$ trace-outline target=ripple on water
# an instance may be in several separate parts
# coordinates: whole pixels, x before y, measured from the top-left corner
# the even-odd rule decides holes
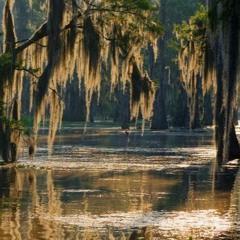
[[[231,230],[232,225],[228,218],[219,215],[219,213],[214,210],[208,209],[210,210],[206,210],[187,212],[183,211],[163,212],[157,212],[155,211],[146,213],[142,212],[130,212],[124,213],[124,212],[96,215],[87,214],[79,215],[58,216],[46,215],[42,216],[47,220],[56,222],[62,225],[72,225],[77,226],[84,231],[88,230],[92,231],[96,229],[101,232],[107,232],[110,226],[119,232],[130,231],[135,229],[148,228],[153,232],[153,235],[157,236],[166,237],[175,236],[175,239],[184,239],[188,236],[212,239],[213,238]]]
[[[54,149],[53,154],[49,156],[46,155],[47,149],[42,147],[39,151],[37,157],[36,155],[33,162],[23,157],[18,163],[19,165],[28,166],[33,166],[37,168],[53,168],[72,169],[81,168],[91,170],[98,169],[96,170],[103,169],[124,170],[128,169],[141,170],[162,170],[168,168],[185,168],[191,166],[201,165],[209,163],[215,156],[215,149],[211,146],[195,148],[180,148],[168,149],[164,148],[160,149],[154,149],[130,148],[126,149],[122,148],[117,149],[113,148],[107,148],[83,147],[84,148],[65,146],[64,148],[57,146]]]
[[[52,202],[56,205],[57,199],[62,207],[61,211],[54,214],[39,211],[38,215],[41,215],[41,219],[51,222],[50,226],[60,226],[71,232],[76,230],[80,232],[81,239],[111,239],[107,237],[110,231],[115,235],[121,236],[122,232],[126,233],[128,237],[135,232],[147,231],[152,237],[145,239],[165,239],[188,239],[190,235],[198,239],[217,239],[233,229],[233,224],[229,216],[215,209],[213,205],[208,209],[209,205],[205,203],[207,199],[212,199],[211,190],[202,185],[211,187],[210,178],[202,178],[198,170],[189,174],[182,175],[178,178],[169,177],[171,181],[168,181],[158,173],[169,169],[173,175],[176,169],[188,169],[192,167],[200,167],[209,163],[215,156],[215,150],[214,146],[203,141],[196,145],[197,140],[191,145],[192,133],[184,132],[184,141],[180,142],[182,132],[177,133],[178,140],[174,142],[174,133],[161,133],[149,132],[147,141],[143,142],[143,138],[135,135],[129,143],[123,134],[118,143],[114,134],[105,134],[103,139],[100,132],[97,140],[97,133],[93,140],[88,136],[85,146],[78,139],[71,144],[63,138],[64,145],[55,145],[51,156],[47,156],[47,147],[42,145],[37,154],[34,161],[29,161],[25,158],[21,159],[18,164],[28,167],[41,168],[60,170],[58,178],[54,180],[55,189],[47,188],[52,191],[49,196],[55,197]],[[125,175],[116,175],[113,179],[110,174],[103,177],[100,173],[121,171],[126,170],[144,172],[158,172],[150,178],[145,175],[132,179]],[[66,168],[70,176],[73,171],[81,171],[82,175],[78,178],[73,177],[72,181],[76,186],[66,183]],[[88,179],[84,181],[84,173],[98,171],[101,178],[94,178],[97,174],[92,174],[93,183]],[[99,232],[103,238],[84,238],[86,232]],[[186,207],[182,202],[187,203],[189,199],[190,205],[194,203],[197,207],[185,211]],[[117,206],[112,203],[114,196],[121,198],[121,206]],[[160,134],[171,137],[167,141],[158,143]],[[179,208],[172,207],[173,202],[179,197]],[[165,189],[156,187],[159,183],[163,185],[166,180]],[[171,206],[163,207],[166,201],[172,201]],[[193,136],[202,138],[202,133],[198,133]],[[154,206],[152,199],[155,195],[157,199]],[[111,206],[114,210],[110,211],[105,201]],[[100,191],[101,187],[106,187],[106,192]],[[92,206],[97,208],[96,212],[91,210]],[[98,211],[104,204],[104,210]],[[206,199],[204,194],[211,195]],[[70,185],[72,189],[65,189]],[[143,209],[142,202],[146,205]],[[73,207],[67,210],[67,206]],[[182,187],[183,181],[186,186]],[[144,187],[149,184],[146,188],[144,193]],[[131,203],[133,208],[128,207]],[[203,183],[198,185],[197,181]],[[128,187],[127,183],[132,182]],[[101,197],[105,193],[105,198]],[[155,209],[165,209],[157,211]],[[112,239],[122,239],[117,237]],[[73,201],[68,203],[69,199]]]

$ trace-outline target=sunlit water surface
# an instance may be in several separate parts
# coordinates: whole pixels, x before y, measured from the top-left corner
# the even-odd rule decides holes
[[[223,171],[214,174],[214,167],[215,149],[213,145],[211,130],[195,131],[146,131],[142,137],[139,130],[132,130],[129,136],[117,128],[106,128],[90,127],[84,135],[79,127],[69,126],[62,129],[56,140],[51,156],[47,156],[46,138],[43,134],[40,138],[38,151],[33,162],[28,160],[25,153],[18,163],[16,168],[0,169],[0,239],[133,239],[240,239],[239,205],[240,201],[240,177],[237,172],[237,168],[229,167]]]

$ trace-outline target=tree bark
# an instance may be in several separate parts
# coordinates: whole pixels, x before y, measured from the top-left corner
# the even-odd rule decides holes
[[[65,98],[65,107],[63,116],[63,120],[66,121],[82,121],[82,122],[86,121],[86,111],[85,94],[83,90],[80,92],[79,90],[78,83],[75,78],[74,80],[73,78],[72,82],[67,84]]]
[[[130,117],[130,113],[129,102],[130,102],[129,98],[129,94],[123,92],[123,90],[116,88],[116,90],[115,90],[118,102],[117,107],[118,105],[118,110],[117,108],[118,113],[121,123],[121,128],[124,129],[129,129]]]
[[[163,90],[163,86],[161,86],[156,93],[156,98],[154,103],[153,114],[151,125],[151,129],[154,130],[161,130],[168,129],[168,125],[166,113],[165,100],[165,95]]]
[[[192,90],[192,95],[190,98],[190,105],[189,109],[190,111],[190,120],[189,125],[190,129],[195,129],[200,127],[201,125],[201,104],[200,104],[203,97],[202,94],[202,89],[201,78],[198,74],[197,79],[196,88],[193,92]]]
[[[239,59],[239,20],[240,22],[237,6],[233,4],[229,10],[227,18],[222,20],[222,21],[214,32],[210,33],[213,40],[212,43],[212,47],[216,64],[216,90],[215,113],[215,139],[217,151],[217,160],[220,165],[225,163],[233,159],[240,158],[240,149],[235,130],[233,113],[236,105],[236,101],[237,77],[239,70],[237,66]],[[236,1],[235,4],[239,4]]]
[[[156,69],[157,73],[156,76],[158,78],[159,82],[159,88],[156,94],[153,111],[153,115],[152,119],[151,128],[153,130],[167,129],[168,127],[166,108],[165,103],[166,103],[167,93],[166,95],[167,89],[167,82],[165,64],[165,38],[163,35],[158,41],[158,55],[156,65]],[[166,23],[166,0],[162,0],[160,4],[160,10],[159,14],[161,23],[164,26]]]
[[[213,113],[212,96],[212,90],[211,90],[207,92],[204,97],[203,116],[203,124],[208,126],[212,126],[213,122]]]

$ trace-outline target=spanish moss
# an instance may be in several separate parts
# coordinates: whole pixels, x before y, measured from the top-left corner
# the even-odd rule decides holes
[[[16,75],[14,69],[9,79],[12,83],[12,88],[4,91],[5,95],[21,99],[23,79],[26,77],[29,82],[30,88],[29,110],[34,112],[34,141],[36,142],[40,125],[45,119],[49,119],[49,131],[48,144],[50,150],[53,143],[57,129],[61,127],[61,121],[64,108],[63,100],[67,83],[71,81],[74,76],[78,76],[79,87],[85,85],[86,123],[89,119],[92,96],[95,91],[100,98],[100,90],[102,75],[101,66],[105,66],[110,74],[109,79],[113,89],[120,80],[123,90],[129,81],[134,89],[137,85],[136,81],[141,81],[138,100],[133,90],[131,104],[132,118],[136,118],[141,111],[143,122],[151,117],[152,101],[154,90],[153,84],[143,72],[143,59],[141,51],[148,43],[152,44],[156,43],[156,38],[160,33],[159,29],[153,30],[156,24],[152,21],[148,21],[148,15],[144,8],[142,15],[139,13],[135,15],[123,11],[125,4],[116,5],[110,1],[99,1],[99,5],[94,2],[63,0],[59,1],[49,0],[48,5],[47,21],[42,24],[28,40],[21,41],[16,44],[16,36],[14,30],[14,23],[11,12],[15,1],[7,1],[4,10],[4,52],[9,52],[13,58],[21,63]],[[33,7],[34,2],[29,0],[29,8]],[[134,78],[136,68],[140,77]],[[42,8],[46,7],[46,1],[42,1]],[[135,10],[139,3],[132,3]],[[21,105],[19,101],[18,108],[20,113]],[[134,23],[138,20],[139,24]]]

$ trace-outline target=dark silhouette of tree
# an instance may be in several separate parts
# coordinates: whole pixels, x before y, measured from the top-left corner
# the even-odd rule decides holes
[[[186,94],[180,85],[178,67],[175,60],[178,53],[179,45],[173,32],[174,24],[179,24],[184,20],[188,20],[191,15],[193,15],[196,10],[198,5],[197,1],[191,1],[187,0],[183,1],[171,0],[165,0],[163,1],[159,1],[159,18],[164,28],[164,35],[159,40],[157,50],[153,51],[149,45],[148,51],[149,61],[148,65],[149,67],[150,77],[156,81],[158,86],[154,107],[154,112],[151,127],[153,129],[165,129],[169,126],[175,126],[188,127],[188,118],[189,114],[186,114],[187,102]],[[156,64],[153,58],[157,58]],[[158,49],[158,56],[156,53]]]
[[[237,96],[237,80],[239,73],[239,34],[240,18],[238,13],[240,9],[240,2],[235,0],[227,1],[219,1],[208,1],[208,12],[202,7],[190,20],[189,24],[185,23],[177,30],[178,36],[181,40],[182,49],[179,55],[179,62],[183,80],[189,91],[189,95],[194,95],[198,89],[197,84],[199,77],[203,78],[202,83],[205,94],[209,88],[213,85],[215,96],[214,122],[215,124],[215,139],[217,151],[217,158],[219,164],[225,163],[230,160],[240,157],[240,149],[238,140],[236,135],[234,123],[234,112],[236,108]],[[191,98],[192,104],[196,104],[196,98]]]
[[[167,80],[165,72],[165,45],[166,43],[165,34],[160,38],[158,40],[158,51],[155,69],[157,70],[156,77],[157,78],[159,83],[159,87],[156,93],[156,95],[154,105],[154,109],[151,126],[151,129],[156,130],[162,129],[166,129],[168,128],[167,115],[166,104],[166,100]],[[161,0],[160,3],[159,18],[163,26],[167,25],[166,24],[166,0]]]
[[[177,36],[181,42],[181,49],[178,57],[178,61],[179,67],[181,74],[181,78],[183,85],[186,90],[188,96],[189,102],[189,128],[193,129],[197,128],[201,126],[203,107],[203,93],[205,93],[209,90],[204,85],[202,81],[203,65],[203,60],[205,44],[207,24],[207,11],[202,5],[193,17],[191,17],[188,24],[185,20],[181,25],[176,25],[175,30]]]
[[[235,0],[225,1],[217,1],[208,1],[209,14],[210,18],[210,27],[208,34],[209,48],[205,49],[207,50],[208,64],[206,65],[207,69],[206,73],[210,73],[213,78],[216,93],[215,112],[215,138],[219,163],[225,163],[231,159],[240,158],[240,149],[238,140],[236,135],[234,123],[234,112],[237,100],[237,81],[239,74],[239,42],[240,20],[239,12],[240,10],[240,2]]]

